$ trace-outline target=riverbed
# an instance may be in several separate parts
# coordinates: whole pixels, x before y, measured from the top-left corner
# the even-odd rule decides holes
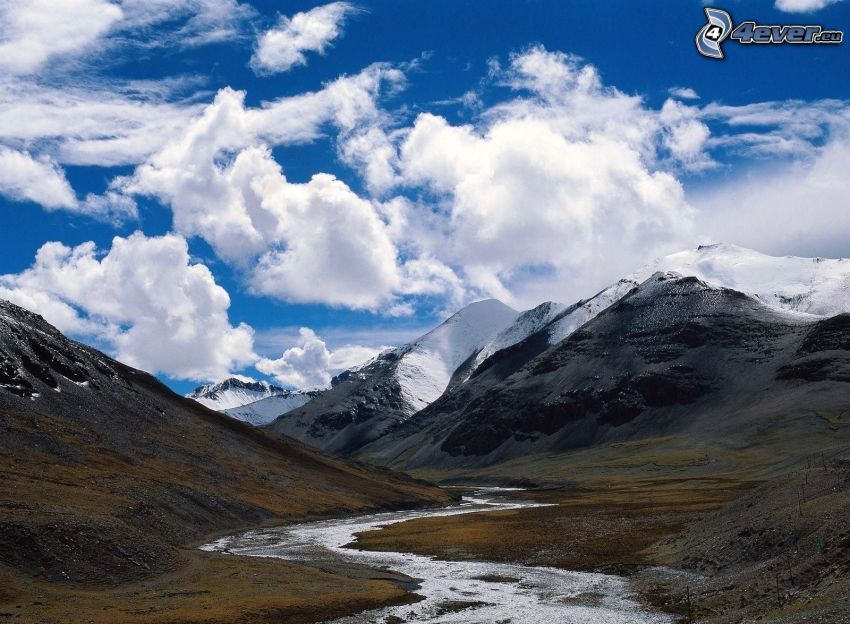
[[[203,546],[203,550],[223,552],[239,556],[273,557],[327,567],[350,565],[365,566],[396,572],[422,600],[414,604],[384,608],[337,620],[333,624],[361,624],[410,622],[484,624],[525,624],[557,622],[563,624],[658,624],[673,622],[667,614],[649,612],[633,599],[627,579],[617,576],[564,570],[556,568],[476,561],[444,561],[407,553],[362,551],[347,546],[356,541],[355,534],[418,518],[535,507],[541,504],[521,500],[521,491],[485,487],[465,497],[460,505],[438,509],[391,512],[254,530],[222,538]]]

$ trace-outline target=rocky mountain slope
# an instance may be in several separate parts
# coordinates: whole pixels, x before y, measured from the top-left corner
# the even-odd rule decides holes
[[[0,578],[31,578],[58,583],[96,583],[112,585],[144,577],[173,568],[181,557],[179,546],[213,532],[279,519],[294,519],[355,510],[441,503],[448,500],[442,491],[387,471],[353,465],[239,422],[176,395],[150,375],[128,367],[91,348],[69,340],[39,316],[6,302],[0,302],[0,553]]]
[[[331,389],[302,407],[283,415],[270,425],[270,429],[334,453],[347,454],[382,435],[387,428],[406,419],[442,395],[458,370],[483,347],[517,318],[518,312],[495,300],[486,300],[471,304],[448,319],[432,331],[404,347],[383,353],[364,367],[343,373],[334,378]]]

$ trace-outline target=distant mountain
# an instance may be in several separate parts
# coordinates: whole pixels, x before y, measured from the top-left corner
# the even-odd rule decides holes
[[[237,407],[222,410],[224,414],[236,419],[258,426],[266,425],[272,422],[278,417],[304,405],[324,392],[324,390],[296,390],[274,395]]]
[[[380,436],[387,428],[411,416],[438,398],[449,386],[458,369],[519,316],[517,312],[499,301],[491,299],[470,304],[433,330],[408,345],[383,353],[374,360],[361,368],[343,373],[334,378],[331,388],[305,405],[282,416],[268,426],[273,430],[333,452],[345,454]]]
[[[218,411],[223,411],[239,407],[270,397],[290,394],[290,392],[280,387],[272,385],[264,381],[248,382],[232,377],[217,383],[201,385],[185,396],[194,400],[211,409]]]
[[[19,575],[25,584],[34,578],[62,583],[115,584],[152,575],[186,562],[180,548],[215,531],[229,530],[274,519],[293,520],[315,515],[447,502],[444,492],[402,476],[349,463],[234,420],[173,393],[151,375],[126,366],[93,349],[69,340],[38,315],[0,300],[0,556],[4,579]]]

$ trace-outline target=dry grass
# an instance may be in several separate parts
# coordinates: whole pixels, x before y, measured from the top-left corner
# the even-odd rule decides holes
[[[601,489],[548,490],[522,493],[522,497],[555,504],[550,507],[478,513],[468,515],[417,519],[359,535],[355,547],[369,550],[410,552],[450,559],[480,559],[540,565],[551,565],[576,570],[604,570],[622,572],[656,562],[650,546],[739,494],[748,485],[721,479],[693,481],[673,479],[643,482],[625,482]]]
[[[0,603],[0,622],[29,622],[70,624],[95,622],[99,624],[164,623],[222,624],[277,623],[304,624],[351,614],[367,609],[414,601],[418,598],[391,581],[327,573],[310,567],[272,559],[250,558],[192,551],[186,553],[186,562],[174,571],[148,580],[112,588],[84,589],[39,582],[2,584],[8,594]],[[0,569],[0,580],[11,580],[6,576]]]

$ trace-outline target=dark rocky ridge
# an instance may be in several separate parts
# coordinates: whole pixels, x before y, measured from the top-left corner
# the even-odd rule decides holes
[[[337,454],[348,455],[380,436],[389,428],[406,417],[408,408],[402,398],[401,388],[395,375],[400,350],[394,350],[382,354],[374,361],[361,369],[342,373],[333,379],[331,389],[316,397],[305,405],[282,416],[268,426],[271,431],[286,435]]]

